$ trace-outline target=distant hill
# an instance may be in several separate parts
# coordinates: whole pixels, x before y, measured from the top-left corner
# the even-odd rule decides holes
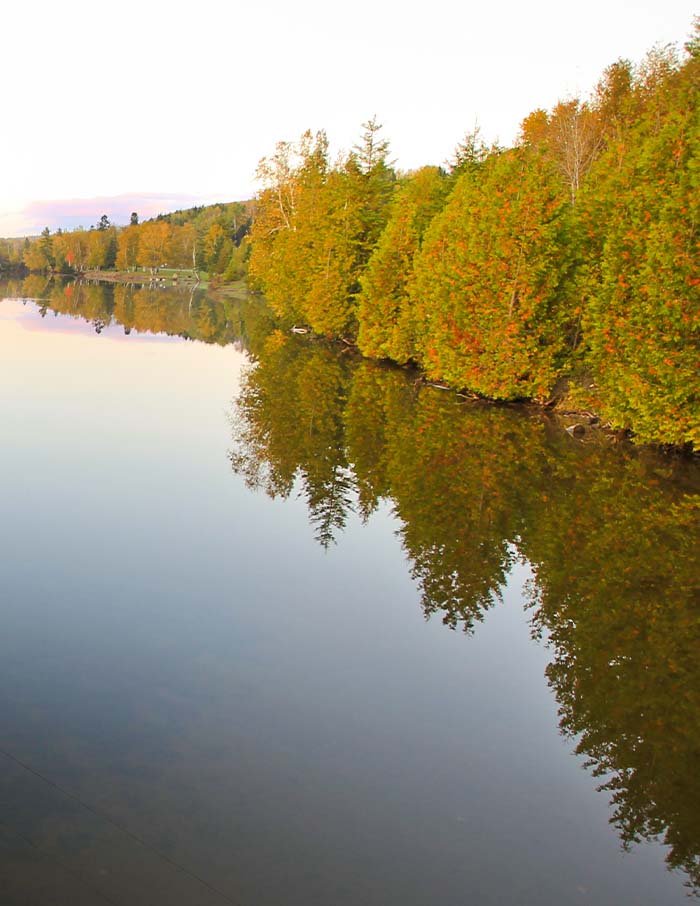
[[[200,271],[206,273],[206,279],[215,278],[229,281],[239,279],[245,272],[249,245],[243,240],[250,228],[256,202],[248,200],[241,202],[223,202],[207,205],[197,205],[166,212],[161,211],[148,218],[142,218],[137,210],[132,210],[125,223],[115,223],[106,211],[102,211],[87,228],[82,224],[72,230],[43,228],[39,235],[0,239],[0,269],[18,271],[69,273],[108,270],[131,272],[136,268],[148,268],[152,273],[165,266],[192,270],[198,280]]]
[[[35,201],[20,211],[0,214],[0,236],[13,237],[37,236],[47,226],[52,233],[60,229],[64,231],[81,227],[88,229],[97,223],[102,215],[106,214],[110,221],[117,226],[129,224],[132,212],[136,212],[142,221],[174,211],[195,210],[211,204],[216,199],[180,193],[128,193],[116,196]]]

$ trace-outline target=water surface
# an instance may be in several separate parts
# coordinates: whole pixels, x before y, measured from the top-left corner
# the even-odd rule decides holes
[[[697,466],[586,436],[579,442],[535,412],[468,404],[407,376],[278,330],[257,300],[217,301],[189,292],[62,284],[37,280],[0,291],[0,481],[2,512],[0,679],[0,890],[3,904],[304,904],[680,904],[698,882],[700,709]]]

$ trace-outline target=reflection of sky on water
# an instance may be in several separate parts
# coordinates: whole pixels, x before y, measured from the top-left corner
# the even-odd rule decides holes
[[[0,358],[0,489],[3,517],[0,527],[0,717],[6,749],[237,901],[262,906],[476,904],[636,903],[645,906],[685,902],[680,880],[664,870],[660,847],[644,846],[625,857],[609,821],[608,805],[558,732],[556,706],[543,676],[549,653],[532,642],[520,592],[528,570],[516,565],[502,605],[489,612],[473,637],[446,630],[438,618],[425,622],[388,503],[365,524],[351,512],[341,544],[325,552],[315,543],[303,499],[275,500],[248,491],[229,468],[230,427],[226,417],[244,358],[237,350],[173,341],[155,351],[140,344],[103,344],[71,334],[74,323],[14,302],[0,304],[0,341],[18,336],[7,309],[39,329],[24,331],[21,355]],[[217,897],[57,791],[3,759],[0,763],[0,856],[9,886],[2,906],[16,906],[32,892],[38,902],[93,903],[84,881],[124,906],[209,906]],[[68,323],[71,329],[42,337],[45,323]]]
[[[158,343],[178,342],[179,338],[160,333],[140,332],[133,328],[127,333],[124,327],[118,324],[101,325],[98,332],[94,323],[85,319],[62,314],[49,309],[43,318],[40,314],[41,300],[1,299],[0,304],[0,320],[17,322],[26,330],[33,333],[74,334],[86,335],[95,334],[112,341],[137,340],[141,342]]]

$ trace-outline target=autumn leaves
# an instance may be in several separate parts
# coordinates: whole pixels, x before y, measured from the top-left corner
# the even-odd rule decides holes
[[[589,102],[562,101],[549,113],[538,109],[524,120],[519,142],[512,149],[485,148],[474,134],[460,147],[449,172],[430,166],[406,175],[394,172],[376,122],[367,123],[362,143],[333,165],[329,162],[326,135],[304,135],[298,144],[283,143],[260,167],[264,185],[252,234],[251,277],[284,320],[307,325],[318,334],[354,339],[365,356],[417,364],[430,377],[495,399],[547,398],[560,379],[584,375],[589,403],[616,426],[634,430],[640,440],[681,445],[700,442],[700,417],[696,398],[700,312],[697,275],[700,184],[697,41],[681,59],[669,48],[652,52],[638,68],[622,60],[607,69]]]

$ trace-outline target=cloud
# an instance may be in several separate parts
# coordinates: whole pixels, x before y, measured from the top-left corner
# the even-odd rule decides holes
[[[128,223],[132,212],[137,212],[141,221],[160,214],[217,201],[229,201],[235,199],[207,197],[174,193],[127,193],[122,195],[52,200],[35,200],[17,212],[0,214],[0,235],[8,237],[35,235],[48,226],[53,233],[56,229],[74,229],[81,226],[87,229],[98,222],[105,213],[114,224],[121,225]]]

